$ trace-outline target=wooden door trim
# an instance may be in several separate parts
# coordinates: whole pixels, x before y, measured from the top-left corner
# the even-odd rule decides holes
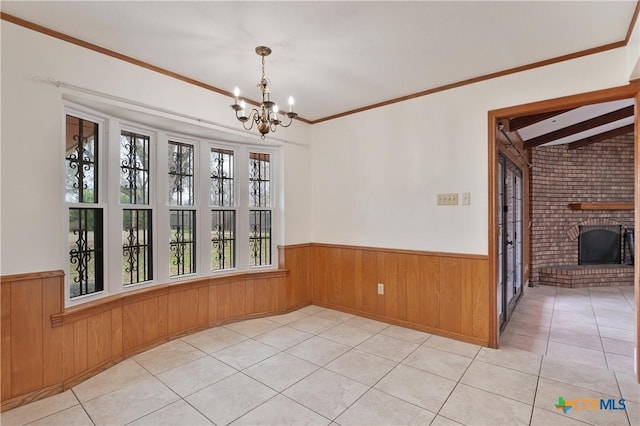
[[[627,85],[574,95],[492,110],[488,112],[488,237],[489,276],[490,287],[489,298],[489,346],[496,349],[499,345],[499,335],[496,298],[497,286],[497,175],[498,150],[497,126],[500,119],[543,113],[582,106],[592,104],[631,98],[635,99],[637,117],[637,109],[640,104],[640,82],[632,82]],[[634,137],[634,176],[636,189],[640,184],[640,127],[639,120],[636,119]],[[636,305],[640,305],[640,287],[638,279],[640,275],[640,264],[636,261],[634,269],[634,285]],[[634,197],[635,223],[640,225],[640,199],[637,189]],[[636,310],[636,350],[640,353],[640,311]],[[636,357],[636,371],[640,371],[640,357]],[[637,260],[640,251],[636,243],[635,248],[635,257]]]

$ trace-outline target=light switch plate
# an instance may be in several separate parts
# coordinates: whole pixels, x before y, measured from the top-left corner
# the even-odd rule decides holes
[[[456,193],[445,193],[441,194],[437,194],[437,205],[439,206],[452,205],[458,205],[458,194]]]

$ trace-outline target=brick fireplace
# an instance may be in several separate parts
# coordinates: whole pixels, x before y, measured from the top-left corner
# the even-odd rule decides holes
[[[532,148],[531,153],[532,169],[530,183],[531,283],[569,287],[624,285],[633,285],[633,267],[624,263],[624,252],[621,253],[621,264],[579,264],[581,229],[618,228],[622,239],[621,250],[624,246],[624,232],[634,228],[634,211],[627,206],[634,201],[634,164],[633,133],[625,135],[569,151],[566,145]]]

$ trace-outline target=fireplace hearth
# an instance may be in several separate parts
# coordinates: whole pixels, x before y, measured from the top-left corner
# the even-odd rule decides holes
[[[628,286],[633,285],[634,274],[633,259],[633,228],[627,227],[622,223],[606,218],[592,218],[570,227],[567,231],[568,240],[573,240],[573,250],[578,250],[573,264],[546,265],[539,269],[539,284],[546,285],[571,288],[611,286]]]

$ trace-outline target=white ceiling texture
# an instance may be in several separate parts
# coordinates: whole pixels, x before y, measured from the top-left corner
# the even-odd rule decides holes
[[[295,96],[297,112],[305,119],[315,121],[356,109],[474,78],[625,40],[634,15],[635,1],[332,1],[247,2],[243,1],[2,1],[0,8],[3,12],[203,82],[229,92],[239,85],[246,97],[257,100],[258,92],[255,86],[260,76],[260,58],[253,52],[257,45],[272,47],[273,54],[266,58],[266,76],[272,80],[272,99],[284,106],[289,95]]]

